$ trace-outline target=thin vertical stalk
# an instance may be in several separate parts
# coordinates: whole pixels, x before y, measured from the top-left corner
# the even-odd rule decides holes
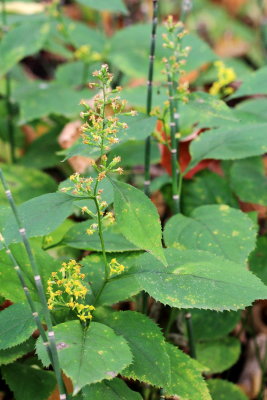
[[[194,336],[193,328],[192,323],[192,317],[191,313],[186,313],[185,315],[185,319],[186,323],[188,336],[189,342],[190,352],[190,356],[195,359],[196,357],[195,343]]]
[[[7,125],[8,139],[10,147],[10,157],[11,163],[15,163],[16,159],[15,152],[15,131],[13,121],[13,109],[11,101],[11,87],[10,74],[6,72],[5,79],[5,100],[7,115]],[[7,24],[6,8],[6,4],[5,0],[2,0],[2,15],[3,31],[5,31]]]
[[[0,179],[4,189],[7,198],[16,220],[22,240],[28,256],[34,277],[35,284],[39,298],[43,307],[44,315],[48,330],[48,339],[51,351],[53,362],[53,366],[56,377],[58,384],[60,396],[60,400],[66,400],[67,396],[65,387],[61,372],[56,343],[51,316],[48,307],[46,299],[45,292],[40,274],[39,269],[34,257],[29,241],[27,236],[26,229],[24,228],[11,192],[5,179],[1,169],[0,170]]]
[[[154,69],[154,65],[156,45],[156,36],[158,21],[158,16],[159,0],[153,0],[153,7],[152,28],[151,39],[149,61],[149,65],[147,87],[147,93],[146,112],[149,116],[151,111],[152,105],[153,85]],[[145,147],[145,173],[144,192],[148,197],[150,193],[150,171],[151,149],[151,136],[148,136],[146,140]]]

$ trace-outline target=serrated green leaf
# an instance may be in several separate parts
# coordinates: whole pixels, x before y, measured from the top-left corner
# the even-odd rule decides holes
[[[241,316],[240,312],[228,312],[230,311],[219,312],[208,310],[191,310],[190,313],[193,317],[191,318],[195,340],[205,340],[218,339],[225,336],[232,331],[240,320]]]
[[[247,202],[254,203],[262,205],[267,205],[267,177],[265,176],[265,172],[262,157],[255,157],[246,159],[233,162],[230,172],[230,183],[233,190],[240,200]]]
[[[92,303],[96,303],[97,306],[104,305],[111,305],[121,301],[126,300],[140,292],[143,288],[133,275],[129,275],[123,276],[124,274],[121,275],[119,281],[116,276],[112,277],[105,283],[105,270],[103,257],[99,255],[93,254],[82,259],[81,264],[83,267],[83,271],[86,275],[87,282],[90,283],[91,293],[88,301]],[[130,269],[130,264],[133,262],[134,256],[130,255],[132,253],[124,253],[122,254],[117,254],[107,255],[108,263],[112,258],[116,257],[117,261],[125,266],[126,270]],[[101,288],[104,283],[105,284],[99,296],[98,295]],[[123,279],[123,284],[121,284],[121,279]]]
[[[101,400],[105,399],[112,400],[141,400],[142,398],[140,394],[136,392],[129,389],[129,388],[123,380],[116,378],[110,381],[103,380],[103,382],[84,387],[82,391],[84,400],[88,399]]]
[[[211,398],[205,382],[201,375],[199,366],[198,366],[196,361],[192,359],[176,347],[166,342],[166,349],[170,359],[171,367],[171,377],[170,382],[164,389],[164,393],[170,396],[178,396],[182,400],[211,400]]]
[[[74,226],[70,228],[64,237],[62,244],[75,248],[80,249],[101,252],[102,250],[101,244],[98,233],[96,232],[92,235],[88,235],[86,231],[92,223],[92,221],[85,221]],[[117,225],[111,225],[104,230],[103,234],[106,252],[117,252],[132,251],[136,251],[141,250],[130,242],[120,233]]]
[[[84,330],[79,321],[75,321],[70,321],[58,325],[54,327],[58,349],[60,364],[65,374],[71,378],[74,386],[74,394],[78,393],[80,389],[86,385],[102,381],[104,379],[112,379],[128,365],[132,362],[132,356],[128,345],[124,338],[116,335],[112,329],[105,325],[95,322],[91,322],[88,328]],[[46,350],[43,345],[42,341],[39,339],[37,343],[37,354],[45,366],[49,365],[49,361]]]
[[[202,160],[212,158],[222,160],[229,160],[240,159],[264,154],[267,150],[267,137],[266,135],[267,123],[259,123],[255,124],[237,125],[216,129],[212,129],[203,133],[193,141],[190,147],[190,151],[192,159],[188,168],[188,170],[192,168]]]
[[[8,256],[3,249],[0,253],[0,278],[1,276],[0,294],[14,302],[26,302],[26,297],[16,272]],[[40,271],[44,286],[46,287],[47,280],[50,276],[51,272],[59,270],[59,263],[46,253],[39,248],[39,243],[36,245],[31,243],[34,256]],[[21,244],[11,245],[12,253],[23,270],[26,283],[34,299],[38,301],[36,290],[32,276],[32,270],[24,246]]]
[[[0,312],[0,350],[4,350],[13,347],[26,341],[35,329],[36,325],[30,309],[28,305],[20,303],[12,304],[12,305]]]
[[[34,346],[35,340],[31,337],[25,342],[16,346],[4,350],[0,350],[0,365],[6,365],[11,363],[30,352],[34,351]]]
[[[174,247],[182,249],[188,249],[205,250],[235,262],[244,264],[250,252],[255,248],[256,234],[255,226],[252,221],[243,213],[226,205],[209,205],[200,207],[194,210],[190,217],[186,217],[181,214],[174,216],[167,222],[164,232],[164,238],[165,244],[169,247]]]
[[[204,251],[167,249],[165,253],[168,264],[167,268],[148,254],[142,255],[137,258],[135,262],[135,266],[130,269],[129,274],[134,274],[142,286],[144,290],[157,300],[172,307],[183,308],[190,308],[211,309],[220,311],[227,310],[235,310],[242,309],[249,305],[255,300],[261,298],[266,298],[267,290],[263,283],[241,265]]]
[[[22,204],[18,207],[18,211],[23,224],[26,229],[28,237],[40,236],[47,235],[58,227],[72,212],[74,198],[62,193],[51,193],[36,197]],[[8,244],[19,242],[22,240],[18,231],[18,227],[14,217],[10,210],[6,217],[5,222],[3,225],[2,233],[5,239]]]
[[[242,81],[243,81],[242,84],[237,91],[230,96],[231,99],[244,96],[256,94],[262,94],[266,95],[267,91],[266,79],[267,67],[263,67],[259,69],[248,74],[244,77]]]
[[[7,73],[14,65],[22,59],[27,56],[35,53],[41,49],[45,41],[50,29],[48,23],[40,23],[40,21],[34,21],[30,23],[26,22],[14,28],[4,35],[3,39],[1,40],[0,49],[1,58],[0,61],[0,75]]]
[[[226,204],[234,208],[238,208],[238,201],[234,196],[226,179],[208,170],[204,170],[199,173],[195,176],[193,180],[188,181],[184,181],[183,186],[182,204],[183,214],[188,215],[196,208],[203,205],[216,204]]]
[[[131,242],[140,248],[142,248],[148,251],[164,263],[166,263],[162,247],[161,240],[162,233],[161,230],[161,225],[158,213],[155,206],[147,197],[144,193],[130,185],[116,181],[112,181],[114,188],[114,207],[118,226],[122,234]]]
[[[123,1],[124,0],[111,0],[113,1],[107,0],[98,0],[98,3],[93,0],[77,0],[77,2],[83,5],[94,9],[99,11],[103,11],[105,10],[117,13],[128,14],[128,11]]]
[[[209,379],[207,382],[209,390],[212,396],[212,400],[248,400],[248,398],[238,386],[228,381],[227,381],[220,379]]]
[[[9,185],[12,190],[12,192],[14,199],[18,204],[26,201],[32,198],[43,194],[49,192],[53,192],[57,189],[57,185],[55,181],[48,175],[36,169],[23,167],[24,166],[12,165],[0,164],[0,168],[1,168]],[[5,205],[7,201],[6,196],[1,185],[0,190],[0,203]]]
[[[56,385],[56,380],[53,371],[45,371],[38,368],[34,366],[30,366],[17,362],[1,368],[4,379],[10,388],[13,392],[15,396],[16,400],[46,400],[54,390]]]
[[[240,342],[237,338],[233,337],[227,337],[225,338],[211,341],[199,342],[196,344],[196,348],[197,360],[208,369],[205,370],[209,373],[219,373],[224,371],[228,369],[237,362],[241,351],[241,346]]]
[[[122,312],[117,312],[100,321],[111,327],[118,335],[122,335],[127,341],[133,355],[133,363],[121,372],[122,375],[132,379],[152,384],[158,387],[163,387],[168,384],[170,376],[170,362],[166,351],[164,338],[158,326],[149,318],[142,314],[131,311],[126,311]]]

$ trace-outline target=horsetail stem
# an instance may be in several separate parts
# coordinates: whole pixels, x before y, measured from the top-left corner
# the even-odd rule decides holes
[[[68,398],[67,396],[65,387],[61,372],[54,331],[51,316],[48,307],[47,303],[44,289],[40,274],[39,269],[34,257],[27,235],[26,230],[23,226],[15,203],[12,194],[6,181],[3,174],[2,170],[0,168],[0,179],[4,189],[7,198],[11,208],[16,220],[22,240],[26,250],[30,263],[34,277],[35,284],[38,294],[40,300],[43,307],[45,319],[48,329],[48,340],[51,352],[53,362],[53,366],[57,381],[60,395],[60,400],[65,400]]]
[[[7,125],[8,139],[10,147],[10,157],[11,163],[16,163],[15,148],[14,125],[13,122],[13,108],[11,102],[11,86],[10,75],[8,71],[5,75],[5,102],[7,114]],[[2,15],[3,31],[4,33],[7,27],[6,6],[6,1],[2,0]]]
[[[149,65],[147,87],[147,92],[146,115],[150,115],[151,110],[152,106],[153,84],[154,68],[155,52],[156,48],[156,36],[158,21],[158,16],[159,0],[153,0],[153,9],[152,26],[151,41],[150,46]],[[145,147],[145,174],[144,191],[147,196],[149,196],[150,190],[150,171],[151,149],[151,136],[148,136],[146,140]]]

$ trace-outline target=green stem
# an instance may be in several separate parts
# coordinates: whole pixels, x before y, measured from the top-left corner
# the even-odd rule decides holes
[[[105,281],[107,281],[109,277],[109,266],[107,260],[105,246],[103,235],[103,230],[101,216],[98,200],[95,197],[94,201],[97,209],[98,227],[98,232],[101,244],[102,253],[104,261],[105,267]]]
[[[28,256],[34,277],[35,284],[39,298],[43,308],[45,320],[47,325],[48,331],[48,339],[51,351],[53,362],[53,366],[56,377],[58,384],[60,396],[60,400],[67,400],[67,394],[61,372],[56,343],[51,316],[48,307],[46,299],[45,292],[39,270],[38,266],[36,262],[27,236],[26,229],[24,228],[11,192],[5,179],[1,169],[0,170],[0,179],[4,189],[7,198],[16,220],[22,240]]]
[[[154,68],[154,64],[156,45],[156,36],[158,21],[158,16],[159,0],[153,0],[153,8],[152,27],[151,42],[150,46],[149,65],[147,87],[147,95],[146,112],[149,116],[151,111],[152,105],[153,86]],[[149,196],[150,190],[150,172],[151,150],[151,136],[148,136],[146,140],[145,147],[145,174],[144,191],[147,196]]]
[[[15,137],[14,133],[15,133],[13,121],[13,109],[11,101],[11,84],[10,75],[8,72],[5,76],[5,100],[7,115],[7,125],[8,139],[10,147],[10,157],[11,163],[15,163],[16,161],[15,150]],[[2,16],[3,30],[4,32],[7,25],[6,4],[5,0],[2,0]]]
[[[190,356],[195,359],[196,357],[195,343],[193,330],[192,321],[192,317],[191,313],[186,313],[185,315],[185,319],[187,328],[188,338],[189,340]]]

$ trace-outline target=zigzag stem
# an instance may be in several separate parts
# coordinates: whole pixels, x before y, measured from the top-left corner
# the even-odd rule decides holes
[[[58,354],[57,350],[54,330],[50,313],[47,303],[44,289],[39,270],[38,266],[36,263],[28,238],[26,233],[26,229],[24,228],[11,192],[5,179],[2,171],[0,168],[0,179],[4,189],[7,198],[11,208],[16,220],[22,240],[26,250],[30,263],[34,277],[35,284],[38,294],[40,300],[43,308],[46,324],[48,328],[48,339],[49,345],[51,352],[53,363],[52,363],[58,384],[59,391],[60,395],[60,400],[65,400],[68,398],[61,372]]]
[[[15,154],[15,140],[14,133],[13,114],[13,110],[11,102],[11,89],[10,74],[6,72],[5,79],[5,100],[7,115],[7,127],[8,137],[10,148],[10,158],[12,163],[15,163],[16,159]],[[2,15],[3,31],[4,33],[7,27],[6,8],[6,4],[5,0],[2,0]]]
[[[147,97],[146,112],[149,116],[151,111],[152,105],[153,86],[154,66],[155,54],[156,44],[156,34],[158,22],[158,16],[159,0],[153,0],[153,8],[152,29],[149,60],[149,66],[147,86]],[[149,196],[150,190],[150,171],[151,149],[151,136],[148,136],[146,140],[145,147],[145,174],[144,191],[147,196]]]

